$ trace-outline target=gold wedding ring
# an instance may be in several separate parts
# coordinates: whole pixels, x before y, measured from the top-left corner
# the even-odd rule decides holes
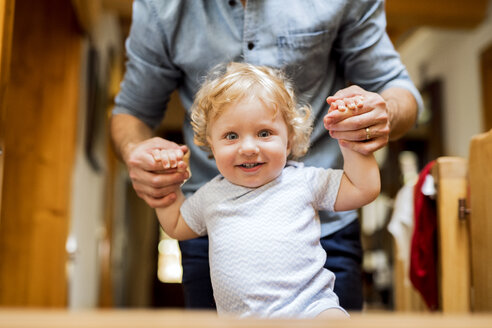
[[[366,136],[366,140],[369,140],[371,136],[370,137],[370,132],[369,127],[367,127],[365,128]]]

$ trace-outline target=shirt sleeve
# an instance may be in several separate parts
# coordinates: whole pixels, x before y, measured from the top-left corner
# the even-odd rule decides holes
[[[204,186],[192,195],[193,196],[188,197],[182,205],[180,210],[183,218],[187,224],[194,232],[200,236],[207,235],[207,231],[203,213],[206,205],[206,200],[205,198],[206,192],[203,192]]]
[[[173,65],[170,56],[162,20],[150,1],[137,0],[133,2],[132,17],[132,24],[129,35],[125,44],[127,58],[125,75],[119,92],[115,99],[116,106],[113,110],[113,114],[130,114],[140,119],[152,128],[157,127],[163,117],[170,95],[176,88],[181,76],[180,70]]]
[[[314,207],[318,210],[323,210],[334,211],[334,206],[338,193],[343,172],[343,170],[335,169],[313,168],[308,168],[306,171],[306,180],[309,183],[314,201]]]
[[[419,92],[411,80],[407,71],[386,32],[386,18],[383,0],[376,1],[355,1],[346,7],[348,12],[344,14],[345,22],[341,27],[337,38],[334,44],[334,50],[338,55],[340,64],[343,69],[347,84],[354,84],[373,92],[380,92],[391,87],[401,87],[412,93],[418,105],[419,111],[423,110],[423,102]]]

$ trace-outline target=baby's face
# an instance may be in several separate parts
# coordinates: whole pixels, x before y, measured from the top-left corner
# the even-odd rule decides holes
[[[274,115],[274,110],[257,99],[250,99],[246,98],[228,106],[219,116],[210,122],[208,129],[208,140],[219,170],[222,175],[232,183],[243,186],[253,188],[264,185],[279,176],[286,163],[287,158],[290,152],[290,146],[287,126],[281,114]]]

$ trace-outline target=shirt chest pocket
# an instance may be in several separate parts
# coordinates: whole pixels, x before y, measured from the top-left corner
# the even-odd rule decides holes
[[[318,83],[322,80],[322,76],[326,74],[330,57],[331,49],[334,37],[334,32],[327,30],[305,33],[290,33],[283,35],[277,37],[277,44],[279,60],[280,64],[294,81],[297,87],[301,91],[305,91],[311,89],[314,84]]]

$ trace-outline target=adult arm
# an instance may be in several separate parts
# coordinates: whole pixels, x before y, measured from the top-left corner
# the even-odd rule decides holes
[[[139,197],[145,200],[149,206],[154,207],[166,206],[173,202],[176,198],[174,191],[188,176],[182,163],[179,171],[175,169],[165,170],[159,162],[154,159],[152,155],[154,150],[159,149],[179,148],[186,153],[187,148],[161,138],[154,137],[154,128],[158,126],[163,116],[170,94],[176,89],[182,73],[174,66],[169,54],[170,44],[162,26],[165,20],[158,17],[154,2],[135,0],[133,4],[132,17],[132,24],[129,36],[125,43],[128,60],[126,64],[126,70],[120,91],[115,99],[116,106],[113,110],[111,122],[111,133],[115,150],[127,166],[133,186]]]
[[[384,9],[384,1],[359,1],[348,7],[344,23],[340,29],[339,35],[334,45],[334,51],[339,55],[339,64],[346,80],[352,86],[338,91],[334,95],[327,98],[327,102],[331,104],[337,100],[361,94],[364,98],[364,109],[352,114],[334,111],[329,113],[324,122],[333,138],[347,141],[346,146],[356,151],[367,154],[385,146],[389,140],[397,139],[407,132],[414,124],[416,120],[418,109],[423,107],[421,96],[410,79],[406,70],[386,33],[386,21]]]

